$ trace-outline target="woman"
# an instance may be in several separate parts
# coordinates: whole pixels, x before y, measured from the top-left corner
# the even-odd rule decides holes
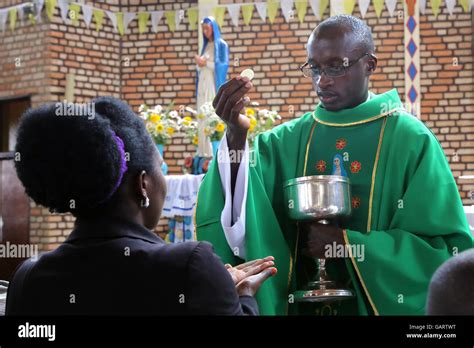
[[[229,63],[229,53],[228,44],[222,39],[217,21],[212,17],[207,17],[202,20],[201,24],[203,36],[203,45],[201,55],[196,55],[195,60],[197,68],[196,94],[197,100],[197,111],[201,112],[200,108],[204,104],[213,100],[219,88],[226,80]],[[202,122],[200,122],[199,130],[200,134],[199,139],[200,139],[198,151],[200,156],[212,156],[212,149],[209,139],[205,136]]]
[[[13,277],[8,291],[6,315],[83,315],[143,314],[166,315],[175,314],[234,315],[259,313],[253,297],[263,281],[276,272],[271,257],[247,263],[235,268],[224,266],[213,252],[210,244],[191,242],[174,245],[168,245],[152,232],[160,217],[166,190],[165,181],[160,169],[162,160],[143,123],[124,102],[108,97],[100,97],[93,102],[94,117],[84,117],[86,110],[77,110],[74,116],[64,116],[57,110],[65,110],[64,104],[48,105],[27,111],[21,120],[18,133],[16,151],[21,157],[16,163],[17,173],[29,196],[38,204],[45,206],[58,213],[70,212],[77,218],[74,230],[60,247],[39,257],[37,261],[28,260],[19,267]]]

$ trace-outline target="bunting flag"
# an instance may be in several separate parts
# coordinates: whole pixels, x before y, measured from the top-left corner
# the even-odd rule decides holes
[[[36,14],[35,19],[39,22],[41,22],[41,13],[44,6],[44,1],[46,0],[36,0],[35,7]]]
[[[465,0],[459,0],[459,2],[465,12],[467,12],[471,10],[473,3],[473,1]]]
[[[330,4],[330,15],[332,16],[342,14],[344,14],[344,2],[342,1],[331,1]]]
[[[257,11],[260,17],[264,22],[266,21],[267,11],[267,4],[262,2],[263,3],[256,3],[256,5]]]
[[[114,30],[115,31],[117,32],[118,31],[117,22],[117,14],[119,13],[114,13],[110,11],[105,11],[112,23]]]
[[[375,10],[377,17],[380,17],[381,13],[383,9],[384,4],[384,0],[373,0],[373,2]]]
[[[300,23],[303,23],[307,12],[307,4],[308,6],[307,0],[296,0],[295,2],[295,6],[298,16]]]
[[[426,0],[416,0],[419,1],[419,6],[418,4],[420,12],[424,15],[426,10]],[[413,1],[414,3],[414,0]]]
[[[229,4],[231,5],[227,5],[227,10],[231,18],[232,22],[234,26],[238,26],[239,17],[240,13],[240,4]]]
[[[165,11],[155,11],[151,13],[151,17],[152,27],[153,32],[156,33],[158,32],[158,26],[159,22],[163,16],[164,12]]]
[[[148,22],[150,17],[150,13],[146,12],[140,12],[138,15],[138,20],[139,34],[143,34],[146,30],[148,25]]]
[[[14,31],[16,24],[17,13],[17,9],[16,7],[9,9],[9,16],[10,28],[12,32]]]
[[[189,25],[191,30],[195,30],[197,29],[198,13],[198,9],[196,8],[188,8],[187,11]]]
[[[85,22],[87,27],[89,28],[92,18],[93,11],[93,7],[86,5],[82,5],[82,10],[84,21]]]
[[[176,30],[176,16],[175,11],[166,11],[165,14],[166,22],[170,31],[173,32]]]
[[[222,27],[224,23],[224,17],[226,9],[226,7],[224,6],[219,6],[214,8],[214,16],[219,26]]]
[[[102,27],[104,15],[104,11],[103,11],[99,9],[93,9],[93,15],[96,25],[96,31],[99,31]]]
[[[71,3],[69,6],[69,11],[68,13],[73,25],[78,25],[79,21],[79,15],[81,7],[80,5],[75,3]]]
[[[246,5],[242,5],[242,12],[243,20],[245,25],[249,25],[253,15],[253,12],[254,8],[253,4],[244,4]]]
[[[437,17],[439,13],[440,10],[441,0],[430,0],[432,11],[435,17]]]
[[[326,10],[329,6],[329,0],[319,0],[319,11],[321,18],[320,16],[321,20]]]
[[[456,2],[456,0],[446,0],[446,6],[449,13],[451,16],[453,13],[453,12]]]
[[[293,6],[294,0],[281,0],[281,7],[282,13],[287,23],[288,21],[289,23],[290,17],[293,17]]]
[[[3,32],[5,32],[6,23],[8,16],[8,10],[6,9],[1,9],[0,12],[0,30]]]
[[[237,3],[222,5],[207,4],[180,10],[162,11],[120,12],[105,11],[83,3],[78,0],[32,0],[24,3],[6,8],[0,9],[0,31],[5,32],[8,19],[10,29],[14,31],[17,26],[17,16],[22,25],[25,19],[34,24],[41,21],[43,7],[49,20],[52,20],[57,4],[62,21],[68,24],[78,25],[81,11],[86,27],[89,28],[93,16],[97,31],[102,29],[104,15],[106,12],[111,21],[115,31],[124,36],[128,31],[129,25],[136,17],[138,21],[138,30],[141,35],[149,30],[148,23],[151,17],[151,31],[158,33],[158,24],[162,17],[166,15],[166,23],[170,31],[176,31],[187,15],[190,30],[197,30],[199,19],[203,14],[201,10],[206,7],[208,16],[213,14],[221,28],[224,24],[225,11],[228,11],[233,25],[238,27],[240,14],[242,12],[243,23],[249,26],[253,18],[254,8],[256,8],[260,18],[265,22],[267,17],[272,25],[281,8],[281,13],[286,22],[290,22],[296,13],[300,22],[304,22],[308,9],[308,1],[315,16],[320,20],[324,17],[326,9],[330,6],[330,14],[352,14],[357,1],[361,16],[365,19],[371,0],[257,0],[258,2]],[[381,17],[384,5],[392,18],[395,14],[398,0],[372,0],[377,17]],[[447,12],[452,16],[455,12],[456,2],[466,12],[471,11],[474,0],[445,0]],[[419,13],[426,14],[426,0],[402,0],[406,6],[407,13],[412,16],[416,8]],[[442,0],[429,0],[432,14],[437,17],[441,11]]]
[[[128,33],[128,28],[130,23],[135,19],[136,15],[136,13],[132,12],[127,12],[123,14],[123,31],[124,33]],[[121,35],[123,35],[122,33]]]
[[[368,8],[370,4],[370,0],[359,0],[359,8],[362,16],[364,19],[367,12]]]
[[[51,21],[52,18],[54,13],[54,10],[56,6],[56,0],[45,0],[45,4],[47,16],[50,21]]]
[[[353,11],[355,6],[356,0],[348,0],[344,1],[344,13],[347,14],[352,14]]]
[[[267,5],[268,17],[271,24],[273,24],[277,13],[280,5],[278,1],[276,0],[268,0]]]
[[[69,23],[68,18],[68,14],[69,0],[58,0],[58,5],[60,9],[61,17],[64,22]]]
[[[397,0],[385,0],[385,3],[391,17],[393,17],[397,3]]]

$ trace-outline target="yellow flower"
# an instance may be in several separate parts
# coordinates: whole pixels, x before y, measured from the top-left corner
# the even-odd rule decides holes
[[[250,108],[247,108],[246,111],[246,116],[250,117],[255,115],[255,110]]]
[[[225,129],[225,125],[222,123],[218,123],[216,126],[216,131],[219,132],[223,132]]]
[[[191,121],[192,123],[192,118],[188,116],[187,116],[183,118],[183,124],[186,126],[190,125]]]
[[[161,116],[155,113],[152,113],[150,117],[150,121],[154,123],[156,123],[160,121],[161,120]]]
[[[255,125],[253,125],[251,124],[249,128],[249,131],[252,132],[254,131]]]
[[[257,122],[257,120],[255,118],[251,117],[250,120],[250,125],[254,127],[256,126]]]
[[[164,127],[162,123],[160,121],[160,124],[159,122],[155,128],[156,132],[158,133],[162,133],[164,131]]]
[[[196,134],[193,138],[192,142],[194,145],[198,145],[199,139],[197,135]]]
[[[197,116],[198,119],[203,120],[205,119],[205,115],[201,113],[200,112]]]
[[[175,131],[175,129],[171,127],[169,127],[167,128],[167,132],[169,135],[173,135]]]

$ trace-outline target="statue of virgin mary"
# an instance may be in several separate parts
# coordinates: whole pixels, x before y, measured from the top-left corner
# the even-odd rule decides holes
[[[219,26],[214,18],[209,16],[205,18],[201,21],[203,36],[203,45],[201,55],[196,55],[195,58],[197,69],[196,94],[197,98],[197,112],[200,113],[200,109],[203,104],[207,102],[212,102],[220,86],[225,82],[229,64],[229,52],[228,45],[221,37]],[[199,139],[198,156],[212,156],[212,150],[209,138],[204,133],[204,129],[203,122],[199,122]]]

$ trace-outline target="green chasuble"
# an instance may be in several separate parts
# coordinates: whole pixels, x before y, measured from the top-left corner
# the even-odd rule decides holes
[[[473,242],[456,185],[443,151],[437,139],[423,123],[403,110],[396,89],[380,95],[373,95],[370,99],[354,108],[333,112],[326,110],[319,104],[315,110],[258,136],[255,142],[249,169],[245,227],[246,258],[250,260],[273,254],[278,273],[264,283],[256,296],[262,315],[306,314],[424,315],[429,280],[437,268],[450,257],[473,246]],[[348,176],[352,184],[352,217],[342,226],[346,243],[355,247],[350,250],[360,252],[343,259],[328,259],[328,268],[330,275],[355,290],[356,299],[324,304],[293,303],[291,294],[304,286],[308,278],[306,268],[309,260],[298,252],[302,237],[295,221],[288,218],[283,186],[286,180],[307,175],[327,175],[332,174]],[[197,238],[213,243],[216,252],[225,263],[237,264],[243,261],[232,253],[223,231],[220,218],[224,205],[224,194],[217,164],[214,160],[199,190],[196,217]]]

